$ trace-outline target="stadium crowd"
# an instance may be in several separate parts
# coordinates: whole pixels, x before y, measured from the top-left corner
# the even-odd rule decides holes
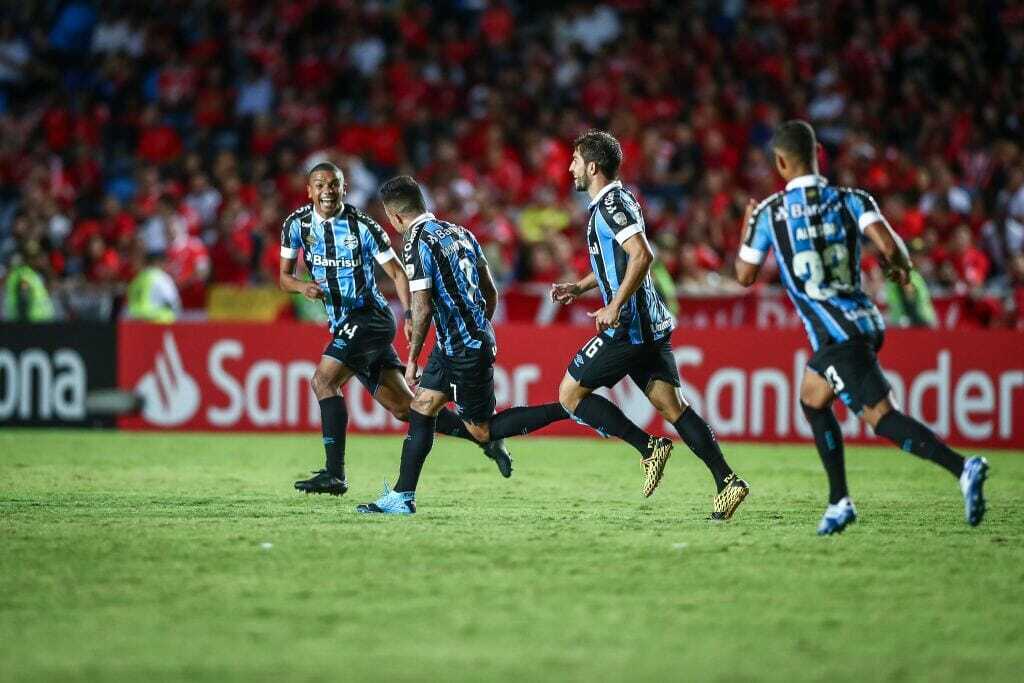
[[[276,280],[280,220],[305,200],[305,170],[320,160],[334,160],[346,170],[348,201],[377,213],[377,184],[397,172],[424,180],[436,213],[475,230],[501,283],[547,283],[581,275],[588,269],[582,235],[587,202],[569,186],[570,140],[591,125],[611,130],[623,143],[623,180],[638,190],[660,262],[682,294],[728,293],[744,203],[780,189],[766,144],[776,123],[797,116],[813,122],[823,143],[822,170],[834,183],[866,187],[910,246],[927,288],[970,298],[984,324],[1017,326],[1024,313],[1024,5],[993,0],[908,3],[879,0],[739,0],[687,3],[610,0],[606,3],[466,0],[407,2],[336,0],[171,0],[153,5],[128,1],[44,0],[10,5],[0,20],[0,268],[32,267],[68,317],[116,316],[120,296],[151,254],[160,252],[187,308],[203,308],[209,283],[267,283]],[[866,279],[882,290],[877,264],[866,258]]]

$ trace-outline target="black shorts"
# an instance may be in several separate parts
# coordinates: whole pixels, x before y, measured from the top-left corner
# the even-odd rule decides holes
[[[485,423],[493,416],[496,404],[494,389],[493,368],[495,360],[494,348],[486,344],[483,348],[476,350],[468,350],[452,356],[445,354],[439,345],[435,346],[423,371],[419,386],[423,388],[444,393],[456,404],[456,411],[461,418],[469,422],[478,423]]]
[[[602,334],[591,338],[580,350],[569,364],[568,372],[580,385],[592,389],[615,386],[627,374],[641,390],[646,391],[648,384],[655,379],[662,380],[676,387],[680,387],[680,378],[672,350],[669,335],[651,344],[631,344],[627,338],[606,336]]]
[[[392,344],[396,331],[396,322],[390,310],[367,307],[352,312],[337,328],[331,341],[325,349],[323,355],[337,360],[355,372],[358,379],[367,389],[371,395],[375,394],[379,386],[381,372],[387,368],[405,369]]]
[[[879,336],[854,338],[840,343],[820,348],[809,361],[808,366],[827,381],[835,393],[852,412],[859,414],[866,407],[873,406],[890,395],[891,387],[882,370],[877,359],[876,353],[881,347],[883,338]]]

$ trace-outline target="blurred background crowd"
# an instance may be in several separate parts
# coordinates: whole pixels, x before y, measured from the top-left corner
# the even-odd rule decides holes
[[[210,286],[274,284],[282,217],[306,201],[305,170],[320,160],[333,160],[346,170],[348,201],[379,216],[375,188],[390,175],[410,172],[426,184],[436,214],[471,228],[486,247],[492,268],[505,288],[576,278],[589,269],[582,238],[587,198],[571,191],[568,169],[573,137],[590,126],[611,130],[624,145],[623,180],[638,192],[660,263],[659,282],[686,297],[735,292],[731,272],[744,204],[781,188],[765,146],[776,123],[796,116],[813,122],[823,145],[821,171],[835,183],[866,188],[910,246],[921,275],[918,290],[896,295],[904,304],[928,293],[967,297],[985,326],[1018,326],[1024,305],[1024,4],[1006,1],[736,0],[685,3],[612,0],[603,3],[484,0],[405,2],[338,0],[166,0],[155,4],[113,0],[29,0],[6,5],[0,17],[0,266],[7,318],[29,315],[33,292],[47,292],[51,316],[102,319],[118,315],[132,282],[150,266],[167,273],[184,309],[201,316]],[[885,298],[878,262],[867,255],[864,280]]]

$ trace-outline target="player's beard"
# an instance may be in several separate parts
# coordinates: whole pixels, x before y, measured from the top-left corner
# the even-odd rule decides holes
[[[575,191],[584,192],[587,188],[584,179],[579,177],[573,176],[573,184]]]

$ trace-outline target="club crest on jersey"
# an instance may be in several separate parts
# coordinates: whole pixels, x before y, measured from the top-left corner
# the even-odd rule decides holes
[[[359,246],[359,238],[354,235],[345,235],[344,239],[340,242],[350,249],[354,249]]]
[[[303,242],[309,247],[313,247],[316,243],[316,238],[311,232],[307,232],[303,238]]]
[[[613,217],[614,222],[620,226],[624,226],[627,224],[628,220],[627,216],[621,211],[614,214]]]

